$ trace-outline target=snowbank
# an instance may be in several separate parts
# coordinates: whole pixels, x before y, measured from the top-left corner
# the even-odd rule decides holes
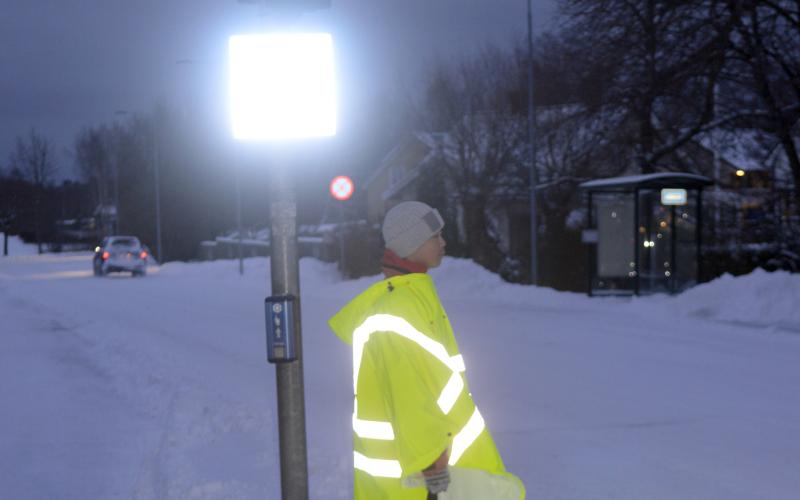
[[[800,332],[800,276],[784,272],[769,272],[758,269],[747,275],[735,277],[727,274],[708,283],[703,283],[677,296],[657,295],[638,297],[589,297],[582,293],[561,292],[548,288],[506,283],[498,276],[468,259],[445,258],[441,266],[430,271],[445,306],[451,301],[497,305],[529,306],[536,310],[550,310],[595,311],[615,309],[622,313],[645,309],[658,314],[662,312],[679,316],[738,323],[747,325]],[[302,259],[301,264],[301,278],[304,282],[303,293],[328,295],[332,286],[340,294],[345,290],[354,295],[382,277],[374,276],[341,283],[335,264],[327,264],[311,259]]]
[[[800,333],[800,275],[788,273],[784,271],[768,272],[762,269],[756,269],[751,274],[735,277],[727,273],[711,282],[699,285],[675,297],[650,297],[650,302],[654,304],[667,303],[677,314],[700,318],[704,318],[791,331]]]
[[[35,255],[38,253],[36,244],[27,244],[22,241],[22,239],[17,236],[9,236],[8,245],[8,256],[31,255]],[[0,256],[2,256],[2,247],[4,239],[4,233],[0,232]]]
[[[547,288],[507,283],[498,276],[468,259],[445,258],[441,266],[429,271],[446,306],[448,301],[475,302],[496,305],[502,304],[520,306],[527,305],[536,310],[552,310],[593,311],[617,309],[622,313],[641,309],[687,317],[739,323],[747,325],[800,332],[800,275],[783,272],[768,272],[758,268],[750,274],[736,277],[726,274],[708,283],[703,283],[677,296],[657,295],[638,297],[589,297],[582,293],[562,292]],[[337,283],[338,275],[334,264],[321,263],[312,259],[304,259],[301,263],[301,275],[325,276],[325,284],[336,286],[341,293],[342,285]],[[356,293],[382,277],[374,276],[349,282],[347,289]]]

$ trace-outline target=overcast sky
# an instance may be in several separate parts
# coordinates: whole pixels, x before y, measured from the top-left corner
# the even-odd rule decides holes
[[[16,136],[34,127],[54,141],[66,176],[73,166],[68,150],[81,127],[111,122],[119,117],[115,111],[148,112],[158,100],[173,104],[203,107],[220,122],[220,134],[227,133],[225,79],[227,38],[234,33],[259,31],[266,21],[259,17],[257,7],[227,0],[0,0],[0,165],[5,165]],[[413,88],[425,74],[425,70],[434,60],[456,58],[489,43],[506,46],[526,31],[526,0],[333,0],[331,9],[306,16],[303,21],[309,28],[333,32],[336,47],[337,75],[340,88],[340,127],[348,125],[347,115],[368,104],[372,96],[399,88]],[[534,0],[535,31],[545,29],[553,16],[555,0]]]

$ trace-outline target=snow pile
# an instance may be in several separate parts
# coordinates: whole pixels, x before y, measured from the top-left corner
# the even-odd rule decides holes
[[[784,271],[768,272],[762,269],[756,269],[750,274],[737,277],[727,274],[711,282],[697,286],[678,296],[670,298],[671,306],[682,315],[740,323],[753,326],[766,326],[800,332],[800,275],[788,273]]]
[[[8,256],[35,255],[38,253],[36,244],[25,244],[19,236],[9,236],[8,243]],[[0,257],[3,253],[2,247],[4,239],[4,233],[0,232]]]
[[[759,268],[747,275],[736,277],[727,274],[710,282],[699,285],[679,295],[671,296],[662,294],[639,297],[589,297],[584,293],[562,292],[547,288],[508,283],[498,276],[470,260],[446,257],[441,266],[429,271],[446,309],[449,302],[528,307],[530,310],[569,311],[578,312],[615,311],[621,314],[646,311],[658,316],[664,313],[692,318],[739,323],[759,327],[770,327],[800,332],[800,275],[793,275],[787,272],[767,272]],[[341,281],[335,264],[324,263],[310,258],[300,260],[302,295],[353,297],[383,277],[378,275],[349,281]],[[258,269],[267,269],[268,259],[254,260]],[[223,274],[230,274],[230,269],[224,269]]]
[[[561,292],[548,288],[533,287],[504,282],[499,276],[466,259],[445,258],[441,267],[430,271],[443,301],[459,301],[526,306],[536,310],[607,311],[612,310],[627,314],[638,310],[650,311],[657,315],[662,311],[679,316],[738,323],[751,326],[768,327],[800,332],[800,275],[786,272],[768,272],[760,268],[747,275],[736,277],[726,274],[710,282],[699,285],[679,295],[671,296],[662,294],[639,297],[589,297],[581,293]]]
[[[443,301],[459,301],[526,306],[541,308],[570,307],[584,309],[592,309],[599,305],[584,294],[571,292],[561,292],[548,288],[508,283],[502,280],[499,275],[491,272],[470,260],[445,257],[440,267],[429,272]],[[621,303],[620,299],[613,299],[604,303]]]

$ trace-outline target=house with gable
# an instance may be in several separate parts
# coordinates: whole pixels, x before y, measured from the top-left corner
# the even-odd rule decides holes
[[[370,224],[377,229],[388,209],[401,202],[412,200],[426,201],[436,206],[449,223],[445,228],[445,237],[452,251],[460,244],[465,245],[464,206],[457,201],[455,182],[445,166],[449,158],[454,165],[453,139],[451,133],[429,133],[416,131],[408,134],[383,158],[378,167],[364,183],[367,201],[367,216]],[[489,218],[493,226],[492,231],[504,253],[508,253],[508,248],[520,242],[511,241],[513,233],[522,234],[517,226],[528,224],[526,196],[514,200],[500,193],[493,193]],[[513,211],[515,215],[509,215],[508,211]]]
[[[418,181],[425,170],[436,168],[436,161],[438,152],[437,144],[444,134],[439,134],[420,132],[411,132],[394,147],[389,152],[380,163],[378,167],[367,179],[364,184],[367,198],[367,222],[372,225],[380,225],[386,212],[393,206],[403,201],[415,200],[419,198],[420,185]]]

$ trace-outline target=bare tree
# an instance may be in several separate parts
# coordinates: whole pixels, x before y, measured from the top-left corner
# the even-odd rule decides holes
[[[605,72],[598,112],[608,123],[608,128],[618,131],[617,142],[628,146],[630,159],[641,173],[648,173],[657,168],[670,168],[664,160],[708,128],[713,118],[714,106],[714,91],[724,65],[728,39],[736,21],[724,7],[721,0],[705,0],[690,2],[673,2],[662,0],[565,0],[562,4],[563,28],[581,49],[591,64],[601,66]]]
[[[424,181],[441,186],[430,190],[452,193],[448,202],[460,208],[464,254],[493,271],[499,271],[507,279],[523,281],[529,267],[529,250],[525,251],[529,238],[520,232],[519,221],[528,212],[530,159],[527,132],[527,52],[518,47],[512,50],[487,49],[456,66],[438,65],[430,78],[419,126],[428,132],[437,145],[441,170]],[[597,176],[618,174],[621,147],[615,142],[618,132],[601,119],[593,104],[576,102],[583,88],[586,68],[572,58],[575,47],[555,36],[545,35],[535,57],[538,101],[536,127],[536,167],[539,174],[540,226],[545,233],[540,249],[556,255],[563,249],[566,219],[578,205],[577,184]],[[508,239],[500,235],[502,223],[493,216],[502,214],[507,223]],[[513,217],[517,233],[509,234]]]
[[[34,203],[37,247],[40,254],[42,253],[42,212],[41,207],[43,194],[46,188],[53,180],[58,170],[58,166],[55,162],[53,147],[49,139],[37,132],[35,128],[31,128],[27,136],[23,137],[18,136],[9,158],[9,165],[13,171],[18,172],[35,187],[35,196]]]
[[[200,241],[215,236],[233,221],[233,184],[226,166],[237,159],[231,157],[216,135],[218,131],[193,115],[175,113],[166,106],[157,106],[152,114],[132,114],[112,124],[86,128],[74,140],[74,158],[82,176],[92,184],[97,204],[110,205],[117,200],[118,232],[135,235],[153,249],[157,244],[157,223],[163,228],[163,255],[158,255],[161,260],[194,258]],[[156,222],[156,185],[160,191],[160,216]],[[159,174],[156,180],[155,161],[159,164]],[[259,183],[253,183],[254,188],[259,189]]]
[[[525,194],[524,158],[525,122],[521,116],[514,114],[513,99],[519,79],[517,63],[511,53],[489,47],[476,56],[456,66],[441,64],[435,68],[429,81],[426,97],[419,120],[422,129],[431,132],[446,132],[436,135],[440,163],[453,190],[453,201],[463,209],[464,237],[468,256],[488,268],[496,270],[503,258],[498,239],[492,230],[489,211],[492,206],[517,194]]]
[[[26,137],[17,137],[16,142],[9,159],[9,164],[12,170],[17,170],[22,173],[23,177],[37,187],[44,187],[51,183],[58,170],[58,166],[55,162],[53,146],[49,139],[37,132],[35,128],[31,129]]]
[[[731,39],[731,54],[724,81],[726,91],[721,102],[731,117],[731,123],[737,128],[757,130],[762,138],[762,145],[765,152],[780,148],[793,177],[795,205],[800,209],[800,0],[774,0],[755,2],[748,2],[729,0],[726,4],[732,18],[736,18],[735,30]]]

